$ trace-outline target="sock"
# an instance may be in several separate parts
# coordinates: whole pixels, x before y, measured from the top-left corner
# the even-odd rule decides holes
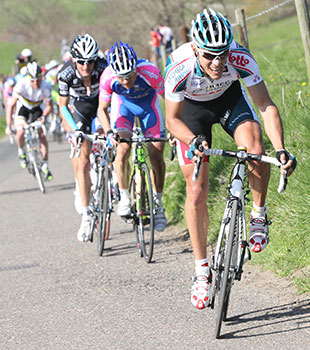
[[[120,189],[120,192],[121,200],[124,199],[129,199],[129,190],[127,189]]]
[[[24,155],[25,153],[23,149],[24,148],[18,148],[18,155],[21,156],[19,155]]]
[[[209,275],[209,269],[208,260],[206,257],[205,259],[199,260],[195,260],[195,270],[196,276],[203,275]]]
[[[261,217],[266,215],[266,205],[265,203],[263,207],[261,207],[257,206],[253,201],[253,206],[252,208],[251,215],[254,219],[255,218]]]
[[[48,161],[47,160],[43,160],[42,163],[42,170],[44,170],[48,169]]]
[[[90,210],[89,206],[85,206],[85,208],[83,205],[82,209],[82,213],[83,217],[86,216],[88,216],[90,211]]]
[[[163,194],[162,192],[158,193],[154,192],[153,196],[154,198],[155,204],[158,206],[162,207],[162,198]]]

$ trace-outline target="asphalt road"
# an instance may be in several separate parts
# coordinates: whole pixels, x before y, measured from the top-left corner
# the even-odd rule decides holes
[[[10,145],[8,139],[0,140],[0,313],[0,349],[37,350],[53,349],[165,350],[170,349],[187,350],[230,349],[309,349],[310,325],[310,297],[296,295],[288,280],[278,278],[267,272],[263,273],[248,264],[242,280],[234,285],[230,304],[229,319],[222,327],[222,340],[214,339],[215,310],[195,310],[190,302],[191,276],[193,272],[193,259],[187,237],[182,231],[170,226],[162,233],[157,233],[153,264],[146,264],[137,254],[134,235],[130,226],[113,214],[111,235],[102,258],[97,255],[95,243],[81,243],[75,238],[81,219],[73,208],[73,177],[69,157],[69,148],[67,144],[50,143],[50,166],[55,179],[47,185],[47,192],[44,196],[38,189],[34,178],[18,165],[15,146]]]

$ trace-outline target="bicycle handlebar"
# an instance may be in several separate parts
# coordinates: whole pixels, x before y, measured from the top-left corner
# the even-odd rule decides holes
[[[252,160],[266,163],[273,164],[279,167],[283,166],[277,159],[277,158],[264,155],[260,155],[248,153],[242,150],[238,151],[229,151],[218,149],[208,149],[204,151],[204,155],[207,156],[213,155],[218,156],[230,157],[235,158],[246,161]],[[287,173],[285,170],[284,173],[280,175],[280,179],[278,189],[278,193],[282,193],[286,189],[287,181]],[[200,173],[200,169],[202,158],[198,156],[198,159],[194,169],[192,180],[197,182]]]

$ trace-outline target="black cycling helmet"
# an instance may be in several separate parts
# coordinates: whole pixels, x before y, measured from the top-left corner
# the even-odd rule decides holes
[[[89,61],[92,60],[96,60],[98,56],[98,46],[95,40],[91,35],[87,34],[83,35],[85,36],[78,35],[73,41],[71,45],[70,51],[71,55],[74,59],[80,59]]]
[[[42,74],[42,70],[40,66],[35,62],[31,62],[33,63],[28,63],[26,67],[27,67],[27,75],[32,79],[36,79],[41,78]]]

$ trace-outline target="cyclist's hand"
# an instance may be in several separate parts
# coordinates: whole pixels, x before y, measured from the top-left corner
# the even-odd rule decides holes
[[[190,147],[187,153],[188,158],[194,162],[198,161],[197,160],[197,156],[202,157],[204,156],[203,150],[204,152],[204,149],[208,149],[208,144],[204,135],[199,135],[192,139],[192,140],[190,144]]]
[[[176,140],[174,136],[170,133],[168,133],[167,136],[169,143],[171,147],[176,145]]]
[[[108,147],[113,148],[113,146],[117,144],[119,139],[119,137],[117,133],[115,133],[111,130],[109,130],[106,135],[107,143]]]
[[[281,170],[282,171],[287,171],[287,176],[290,176],[293,172],[295,169],[297,165],[297,161],[295,156],[294,156],[289,152],[284,149],[282,149],[276,152],[276,158],[282,163]]]
[[[5,131],[6,135],[12,135],[13,131],[12,133],[12,127],[9,125],[7,125]]]

